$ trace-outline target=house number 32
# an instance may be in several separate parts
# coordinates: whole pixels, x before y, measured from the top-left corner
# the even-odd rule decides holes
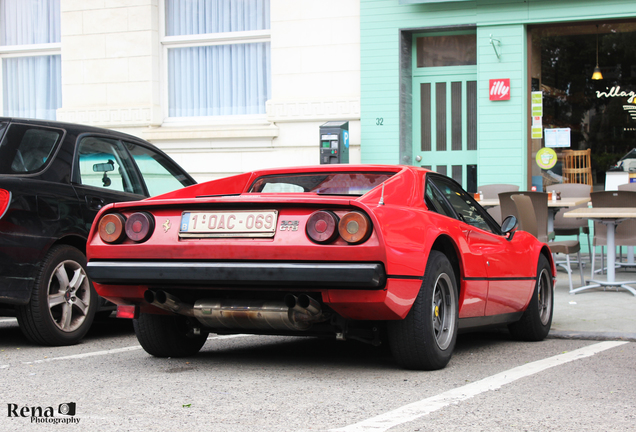
[[[381,118],[376,118],[376,125],[378,126],[382,126],[383,124],[383,120],[385,119]]]

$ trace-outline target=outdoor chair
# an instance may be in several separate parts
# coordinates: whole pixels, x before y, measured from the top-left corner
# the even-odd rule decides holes
[[[483,185],[478,188],[478,191],[482,193],[484,199],[497,199],[499,193],[519,190],[519,186],[514,185],[510,184],[490,184],[486,185]],[[487,209],[488,213],[501,225],[503,219],[502,217],[501,206],[494,206]]]
[[[534,235],[542,242],[548,242],[552,235],[547,232],[548,222],[547,224],[548,214],[547,204],[548,194],[544,192],[523,191],[521,192],[504,192],[499,194],[499,199],[502,211],[502,217],[506,217],[512,215],[521,220],[517,207],[511,198],[515,195],[523,195],[529,197],[531,200],[535,209],[533,213],[534,215],[536,212],[536,223],[538,226],[538,235]]]
[[[577,206],[561,209],[556,213],[554,221],[554,232],[555,236],[575,236],[578,241],[581,233],[587,235],[590,263],[592,259],[592,245],[590,237],[590,231],[589,224],[587,219],[564,218],[564,213],[578,208],[587,208],[588,202]],[[561,193],[561,198],[572,197],[590,197],[590,188],[588,184],[568,183],[556,184],[550,187],[550,189]]]
[[[618,185],[618,190],[621,191],[636,191],[636,182],[630,182],[632,183],[621,184],[623,185]]]
[[[622,190],[617,191],[606,191],[592,192],[590,195],[593,207],[615,207],[619,208],[632,207],[636,207],[636,191]],[[621,222],[616,226],[615,237],[615,246],[636,246],[636,220],[632,219]],[[604,248],[607,244],[607,226],[599,222],[595,222],[594,227],[592,267],[592,274],[595,273],[595,251],[597,245],[601,245],[601,267],[600,272],[603,272],[605,268],[604,259],[605,255]]]
[[[541,223],[542,218],[545,221],[548,212],[547,207],[547,194],[544,194],[546,199],[542,205],[540,198],[535,200],[537,206],[533,206],[533,201],[530,196],[517,194],[510,197],[514,203],[518,214],[519,228],[533,235],[542,242],[542,238],[547,238],[547,222]],[[570,292],[573,292],[572,272],[570,259],[569,255],[576,252],[578,261],[580,262],[580,243],[574,239],[567,241],[558,241],[550,242],[549,246],[553,255],[559,253],[565,254],[566,260],[566,266],[562,263],[557,263],[567,271],[568,275]],[[578,265],[581,279],[581,286],[585,285],[582,266]]]

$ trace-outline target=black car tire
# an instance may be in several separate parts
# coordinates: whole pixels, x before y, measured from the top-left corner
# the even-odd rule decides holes
[[[150,354],[157,357],[185,357],[197,354],[205,343],[208,336],[208,332],[202,332],[194,335],[193,327],[187,317],[172,315],[141,314],[138,319],[133,320],[134,330],[138,340],[145,351]]]
[[[40,267],[33,286],[30,302],[26,305],[16,307],[16,314],[21,331],[31,342],[42,345],[57,346],[72,345],[78,343],[87,333],[93,321],[97,307],[98,297],[86,273],[86,258],[82,252],[72,246],[64,245],[53,246],[47,254]]]
[[[547,259],[544,255],[540,255],[537,270],[537,276],[535,288],[530,302],[520,320],[508,326],[511,333],[516,339],[526,341],[540,341],[546,338],[550,330],[553,314],[553,303],[554,299],[553,292],[552,276],[549,263]]]
[[[427,264],[422,285],[414,304],[404,320],[388,321],[389,342],[393,356],[401,367],[417,370],[435,370],[444,368],[450,361],[456,342],[458,327],[458,299],[456,278],[451,264],[445,255],[437,251],[431,251]]]

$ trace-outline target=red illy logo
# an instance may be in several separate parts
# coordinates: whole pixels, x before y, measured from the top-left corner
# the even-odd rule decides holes
[[[491,79],[489,82],[489,90],[490,100],[498,101],[503,100],[510,100],[510,79]]]

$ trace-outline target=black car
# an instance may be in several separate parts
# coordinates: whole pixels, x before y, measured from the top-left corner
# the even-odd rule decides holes
[[[92,222],[98,210],[112,202],[139,200],[194,184],[195,180],[164,153],[148,142],[124,133],[76,124],[0,117],[0,309],[3,315],[15,315],[23,334],[34,343],[45,345],[67,345],[77,343],[88,331],[97,312],[109,314],[108,304],[97,295],[86,274],[86,243]]]

